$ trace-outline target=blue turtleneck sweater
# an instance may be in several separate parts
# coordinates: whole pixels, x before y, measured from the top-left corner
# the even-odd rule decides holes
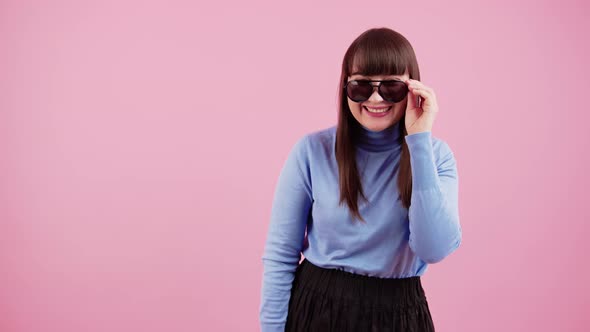
[[[361,126],[361,134],[356,146],[358,167],[364,191],[369,203],[359,198],[359,209],[366,223],[354,220],[346,204],[339,205],[338,165],[335,156],[335,142],[336,126],[309,133],[298,140],[292,148],[280,173],[274,195],[268,232],[262,259],[264,267],[259,315],[262,332],[284,331],[294,274],[303,254],[307,260],[318,266],[342,270],[363,275],[387,278],[401,278],[424,275],[428,264],[437,263],[454,251],[461,244],[462,234],[458,209],[458,176],[455,157],[447,143],[428,132],[415,133],[404,137],[409,149],[413,184],[410,209],[404,208],[398,196],[397,173],[402,149],[398,123],[384,130],[373,131]]]

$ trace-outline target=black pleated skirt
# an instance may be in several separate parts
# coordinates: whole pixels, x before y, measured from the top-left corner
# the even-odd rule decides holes
[[[304,259],[297,268],[292,287],[285,332],[397,332],[430,332],[435,330],[425,293],[419,276],[404,278],[383,278],[366,276],[335,269],[328,269],[317,266]]]

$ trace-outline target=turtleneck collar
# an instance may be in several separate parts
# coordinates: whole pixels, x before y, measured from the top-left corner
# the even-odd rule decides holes
[[[381,131],[374,131],[367,128],[359,123],[359,132],[357,146],[362,149],[373,152],[379,152],[392,150],[400,146],[402,142],[401,139],[400,124],[400,120],[393,125]]]

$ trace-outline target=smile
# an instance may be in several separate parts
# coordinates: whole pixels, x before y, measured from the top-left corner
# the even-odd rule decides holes
[[[364,109],[372,113],[383,113],[388,112],[391,108],[391,106],[386,108],[369,108],[365,106],[363,106]]]

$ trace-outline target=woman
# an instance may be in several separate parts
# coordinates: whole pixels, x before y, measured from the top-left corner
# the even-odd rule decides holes
[[[339,88],[339,113],[337,125],[307,134],[295,143],[280,173],[274,197],[268,234],[262,259],[264,267],[260,319],[262,331],[434,331],[434,326],[420,277],[430,264],[437,263],[454,251],[461,244],[462,234],[458,210],[458,177],[455,157],[447,143],[431,135],[431,131],[438,109],[434,91],[420,81],[419,69],[413,49],[407,39],[391,29],[377,28],[363,32],[350,46],[344,57]],[[300,264],[301,252],[305,257]]]

